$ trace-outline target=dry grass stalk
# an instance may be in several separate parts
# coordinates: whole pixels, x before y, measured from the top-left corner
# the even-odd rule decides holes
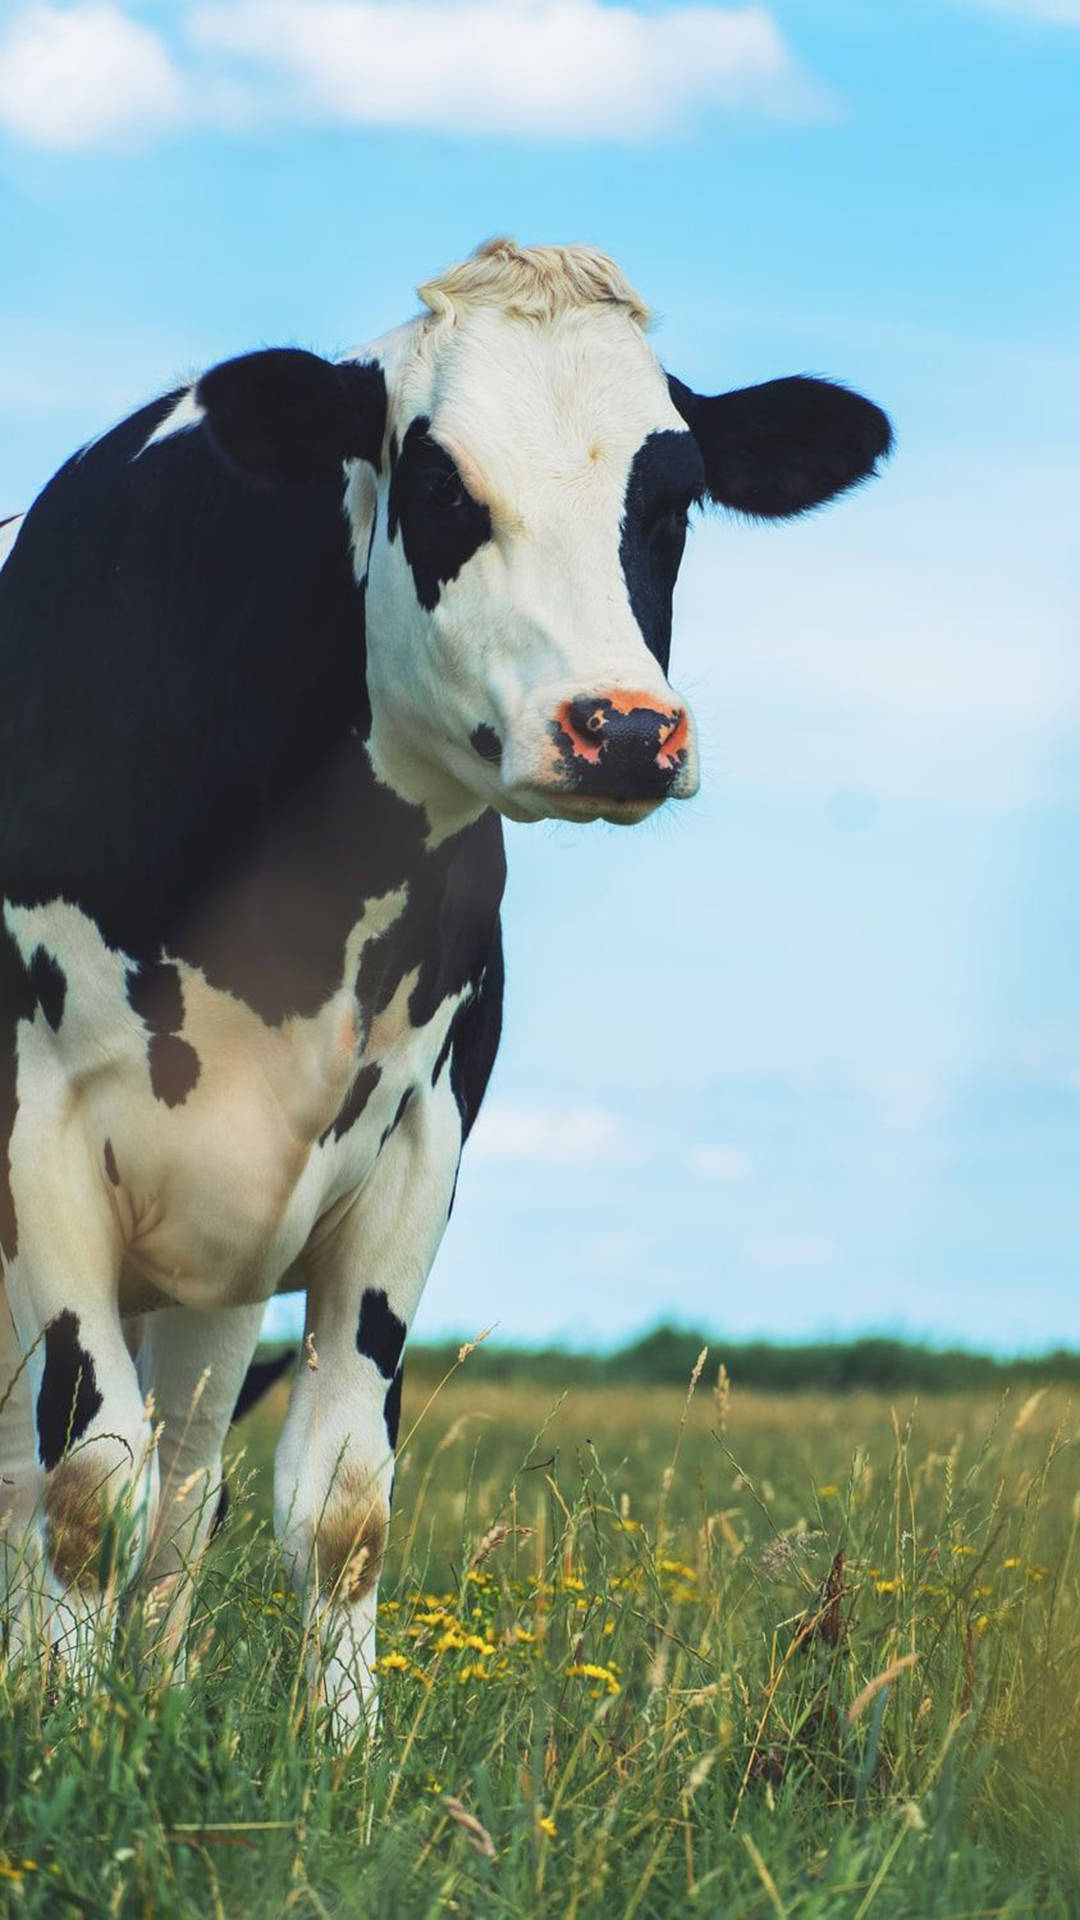
[[[443,1804],[450,1817],[465,1833],[470,1845],[483,1857],[494,1862],[498,1856],[490,1834],[480,1821],[468,1811],[460,1800],[452,1795],[443,1795]]]
[[[721,1436],[726,1433],[729,1418],[731,1394],[731,1380],[724,1363],[720,1361],[714,1393],[717,1417],[717,1426]]]
[[[847,1709],[845,1723],[849,1729],[854,1726],[868,1706],[882,1689],[889,1684],[903,1672],[916,1664],[918,1655],[908,1654],[896,1659],[864,1686]]]
[[[474,1551],[469,1562],[469,1570],[475,1570],[500,1545],[508,1538],[515,1537],[526,1539],[532,1536],[534,1530],[530,1527],[497,1522],[485,1534]]]

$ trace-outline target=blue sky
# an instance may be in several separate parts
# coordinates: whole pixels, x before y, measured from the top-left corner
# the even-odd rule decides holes
[[[656,341],[669,367],[707,392],[793,371],[829,372],[862,387],[894,414],[899,449],[885,480],[855,499],[789,529],[703,521],[694,533],[677,596],[673,679],[694,701],[706,759],[702,795],[633,832],[560,826],[510,830],[507,1037],[418,1328],[607,1341],[669,1316],[734,1335],[889,1328],[1005,1349],[1080,1342],[1080,660],[1075,520],[1080,477],[1079,0],[777,0],[770,6],[603,5],[600,0],[182,0],[56,5],[4,0],[0,34],[0,515],[24,505],[73,445],[190,368],[264,342],[347,349],[412,312],[414,284],[499,230],[526,240],[586,239],[613,252],[663,319]]]

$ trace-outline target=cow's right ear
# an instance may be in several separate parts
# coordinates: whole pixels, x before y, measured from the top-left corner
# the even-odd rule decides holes
[[[226,361],[200,376],[194,398],[204,411],[204,428],[221,459],[251,485],[267,488],[340,479],[344,461],[360,457],[378,467],[386,421],[386,383],[378,361],[333,363],[300,349],[269,349]]]

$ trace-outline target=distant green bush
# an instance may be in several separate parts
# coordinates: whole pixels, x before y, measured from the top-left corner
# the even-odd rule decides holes
[[[734,1342],[698,1330],[662,1325],[632,1343],[606,1354],[578,1352],[555,1346],[536,1348],[484,1343],[469,1355],[469,1377],[492,1382],[512,1382],[525,1378],[537,1384],[568,1385],[686,1384],[701,1348],[708,1346],[713,1365],[723,1361],[734,1385],[776,1392],[865,1390],[951,1392],[974,1388],[992,1389],[1018,1383],[1080,1382],[1080,1354],[1058,1349],[1042,1357],[996,1358],[962,1349],[940,1349],[887,1336],[868,1336],[851,1342],[829,1341],[790,1345],[764,1341]],[[410,1345],[407,1364],[412,1372],[439,1379],[457,1361],[458,1342]]]

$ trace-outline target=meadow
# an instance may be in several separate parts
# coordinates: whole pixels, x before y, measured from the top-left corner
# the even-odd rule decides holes
[[[235,1432],[231,1514],[201,1566],[186,1684],[168,1690],[136,1678],[145,1626],[137,1604],[95,1690],[81,1694],[54,1674],[6,1673],[0,1681],[0,1908],[18,1914],[249,1916],[783,1916],[1072,1916],[1080,1910],[1080,1463],[1077,1413],[1064,1386],[928,1395],[744,1390],[707,1357],[692,1385],[574,1384],[564,1396],[524,1375],[488,1380],[469,1354],[443,1381],[430,1363],[408,1373],[391,1544],[381,1607],[382,1720],[372,1747],[339,1754],[308,1707],[300,1610],[283,1582],[269,1530],[269,1461],[285,1398],[281,1387]]]

